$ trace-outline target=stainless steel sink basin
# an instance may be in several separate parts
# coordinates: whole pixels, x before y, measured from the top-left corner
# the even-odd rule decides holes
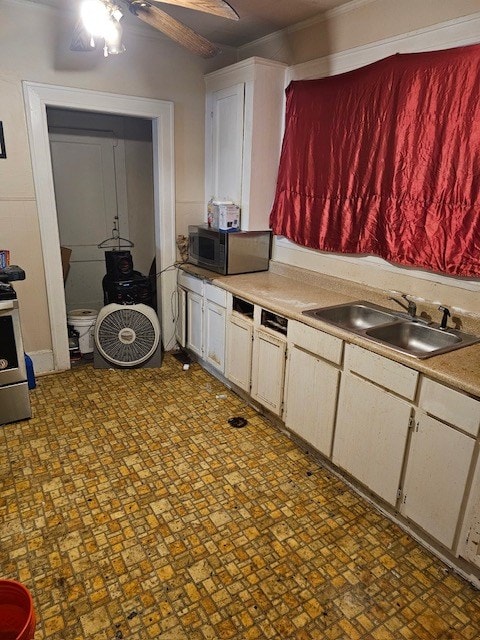
[[[409,319],[406,315],[363,301],[358,301],[334,306],[305,310],[303,314],[347,330],[369,340],[414,357],[423,359],[468,346],[480,341],[479,337],[453,329],[441,330],[438,325],[428,325],[423,322]]]
[[[460,346],[465,346],[465,342],[461,336],[467,334],[459,334],[444,330],[411,322],[402,322],[397,324],[387,325],[370,329],[366,331],[366,336],[373,338],[395,348],[400,351],[419,357],[423,357],[443,352],[449,351]]]
[[[399,321],[394,314],[368,303],[360,301],[358,302],[304,311],[303,314],[347,329],[356,330],[361,330],[391,322]]]

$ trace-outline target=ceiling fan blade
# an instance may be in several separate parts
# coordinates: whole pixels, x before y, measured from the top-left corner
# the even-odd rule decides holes
[[[158,2],[185,7],[194,10],[215,15],[234,20],[238,20],[239,16],[233,7],[231,7],[229,3],[224,0],[154,0],[154,2]]]
[[[218,54],[220,50],[213,44],[182,23],[173,18],[165,12],[158,8],[142,2],[141,4],[133,3],[130,5],[133,12],[140,19],[151,26],[167,35],[169,37],[194,53],[208,59]]]

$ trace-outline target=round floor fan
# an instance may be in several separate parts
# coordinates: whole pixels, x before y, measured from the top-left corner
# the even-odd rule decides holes
[[[95,338],[94,367],[99,368],[113,367],[130,368],[145,366],[157,367],[161,365],[160,323],[154,310],[145,304],[123,305],[112,303],[103,307],[99,312],[95,326]]]

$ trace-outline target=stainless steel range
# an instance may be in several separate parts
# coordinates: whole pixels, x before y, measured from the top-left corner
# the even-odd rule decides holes
[[[24,279],[25,275],[23,271],[17,267],[8,267],[0,270],[0,425],[29,418],[31,417],[31,411],[28,390],[27,374],[21,333],[19,312],[17,296],[15,291],[10,283],[11,280],[19,280]]]

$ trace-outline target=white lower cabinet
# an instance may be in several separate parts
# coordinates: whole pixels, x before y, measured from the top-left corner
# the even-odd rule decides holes
[[[412,408],[408,402],[371,383],[347,371],[343,375],[340,387],[339,402],[333,451],[333,462],[346,471],[390,504],[395,505],[399,489]]]
[[[285,386],[283,419],[287,427],[327,457],[331,456],[332,442],[336,412],[340,371],[337,365],[341,363],[343,345],[342,340],[298,322],[290,321],[288,327],[288,353]]]
[[[332,460],[338,465],[394,507],[397,501],[408,436],[413,410],[412,402],[415,396],[419,375],[416,371],[354,345],[345,345],[344,373],[341,381]]]
[[[250,393],[251,383],[252,356],[253,336],[253,320],[239,315],[230,314],[227,325],[227,340],[226,367],[225,371],[227,379],[248,393]]]
[[[279,417],[282,411],[284,387],[286,348],[286,339],[283,334],[286,330],[287,323],[285,319],[241,299],[233,296],[227,324],[227,348],[225,373],[228,380],[251,395],[251,397]],[[277,327],[276,322],[285,322],[285,327]],[[265,327],[268,322],[269,328]]]
[[[200,357],[203,357],[203,296],[193,291],[187,291],[187,347],[194,353]]]
[[[337,397],[337,392],[340,375],[339,370],[319,358],[296,347],[292,347],[289,352],[287,370],[287,379],[285,391],[285,401],[284,422],[289,429],[300,436],[319,451],[329,457],[331,452]]]
[[[469,495],[464,514],[462,518],[462,524],[458,540],[458,544],[455,550],[457,555],[465,559],[478,569],[480,569],[480,458],[476,456]]]
[[[466,488],[475,443],[474,439],[420,411],[417,415],[410,445],[400,511],[405,516],[410,519],[448,548],[452,548]]]
[[[204,306],[204,359],[223,373],[225,364],[225,344],[226,322],[226,308],[212,301],[207,299]]]
[[[177,339],[181,346],[185,346],[196,355],[223,373],[225,364],[226,305],[226,291],[191,275],[179,271],[178,280],[178,304]],[[185,336],[184,345],[181,339]]]
[[[260,328],[256,328],[254,333],[252,367],[252,381],[251,394],[254,399],[278,416],[281,415],[282,408],[283,390],[285,369],[286,339],[275,335]]]
[[[212,366],[222,373],[224,373],[225,367],[226,314],[226,291],[207,282],[204,284],[203,301],[203,324],[202,347],[203,359]]]

